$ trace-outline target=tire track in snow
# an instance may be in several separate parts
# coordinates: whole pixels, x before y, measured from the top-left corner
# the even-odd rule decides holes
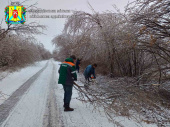
[[[55,78],[57,78],[56,75],[56,69],[54,64],[52,61],[53,67],[53,69],[51,78],[50,82],[49,89],[48,97],[46,107],[46,111],[44,116],[43,127],[63,127],[63,125],[62,121],[60,117],[61,117],[59,111],[59,110],[56,99],[55,90],[56,86],[56,82]]]
[[[39,76],[46,68],[48,65],[48,61],[45,66],[34,75],[30,78],[22,85],[7,99],[4,103],[0,105],[0,125],[4,122],[9,115],[11,110],[12,110],[24,94],[30,87],[32,84]]]

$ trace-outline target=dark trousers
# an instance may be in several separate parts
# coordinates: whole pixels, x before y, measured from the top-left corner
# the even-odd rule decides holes
[[[72,93],[73,85],[63,85],[64,93],[64,102],[65,104],[69,104],[71,100]]]
[[[88,82],[90,82],[89,78],[91,77],[85,76],[85,80]]]
[[[78,72],[79,74],[79,71],[80,67],[78,66],[77,65],[76,69]]]

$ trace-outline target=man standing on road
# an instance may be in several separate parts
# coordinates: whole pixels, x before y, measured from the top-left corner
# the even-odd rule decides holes
[[[88,79],[95,79],[96,78],[95,73],[95,69],[97,66],[97,64],[93,63],[95,64],[89,65],[87,66],[84,72],[84,74],[87,84],[85,84],[86,87],[88,83],[89,85],[90,80]],[[92,75],[93,75],[93,76],[92,77]]]
[[[80,61],[82,61],[78,58],[76,62],[76,69],[78,72],[79,74],[80,65]]]
[[[65,63],[64,61],[60,66],[59,73],[59,77],[58,84],[62,84],[63,85],[64,93],[64,109],[65,107],[64,111],[72,111],[75,109],[71,108],[70,109],[70,104],[72,93],[73,86],[73,82],[77,80],[77,76],[75,66],[76,57],[73,55],[71,56],[70,57],[70,58],[65,59]]]

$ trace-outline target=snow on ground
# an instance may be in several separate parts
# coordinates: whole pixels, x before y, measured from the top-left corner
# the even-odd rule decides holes
[[[57,102],[59,103],[59,107],[61,108],[61,114],[59,115],[62,115],[63,121],[65,127],[113,127],[113,124],[109,122],[105,116],[104,112],[100,113],[92,110],[92,107],[90,107],[76,99],[77,95],[75,89],[73,89],[73,94],[71,103],[71,107],[75,109],[74,110],[73,112],[64,112],[64,108],[62,108],[63,104],[63,92],[62,85],[58,85],[56,91]]]
[[[49,88],[51,74],[52,68],[52,64],[53,63],[49,62],[48,67],[42,72],[38,78],[32,85],[30,88],[21,99],[10,114],[8,118],[6,120],[2,125],[2,127],[42,127],[44,114],[46,105],[47,96]],[[43,65],[42,67],[40,63],[41,69],[44,65],[44,63],[41,64]]]
[[[100,112],[92,109],[95,109],[89,104],[82,103],[82,102],[76,99],[78,96],[77,90],[73,89],[73,93],[71,103],[71,107],[75,109],[73,112],[66,113],[64,112],[62,107],[63,105],[63,88],[61,84],[57,84],[56,95],[57,101],[59,105],[61,112],[61,113],[65,127],[115,127],[117,126],[110,122],[109,122],[103,110],[101,109],[100,108]],[[127,127],[156,127],[156,125],[152,124],[147,124],[143,122],[141,123],[137,123],[139,122],[125,117],[116,117],[113,113],[114,119],[114,121],[118,123],[119,122],[122,126]],[[77,83],[80,85],[82,85],[82,83],[78,80],[82,79],[78,73],[78,79]],[[56,61],[56,66],[58,67],[59,63],[57,62]],[[57,76],[58,78],[58,74],[57,72]]]
[[[28,90],[24,94],[18,102],[13,108],[6,120],[2,123],[1,127],[62,127],[112,127],[117,126],[110,122],[109,122],[103,110],[100,112],[93,110],[93,107],[89,104],[85,104],[80,101],[76,99],[78,95],[76,90],[73,88],[73,94],[72,98],[71,105],[75,110],[72,112],[64,112],[63,103],[63,98],[64,92],[61,84],[57,84],[58,80],[58,76],[59,62],[55,62],[50,60],[47,67],[40,75],[32,84]],[[26,81],[38,71],[45,66],[46,61],[38,63],[34,66],[27,67],[18,72],[13,73],[8,76],[4,79],[2,81],[0,85],[0,90],[10,95],[17,89]],[[148,124],[148,125],[144,123],[140,124],[133,120],[130,120],[124,117],[115,117],[115,121],[119,122],[125,127],[155,127]],[[50,105],[46,105],[51,101],[56,103],[56,109]],[[51,126],[51,120],[53,123],[55,119],[56,121],[55,126]],[[53,68],[57,72],[53,73]],[[57,125],[57,121],[62,122]],[[53,66],[53,62],[54,63],[56,70]],[[55,90],[53,94],[52,90]],[[80,84],[79,80],[77,83]],[[52,96],[54,96],[55,100]],[[51,104],[53,105],[55,106],[55,104]],[[46,112],[49,111],[50,113]],[[58,110],[56,111],[53,110]]]
[[[9,76],[7,75],[11,73],[8,71],[3,71],[5,72],[0,72],[0,81],[6,77],[7,76]]]
[[[64,112],[63,103],[63,88],[61,84],[57,84],[57,88],[55,94],[56,92],[56,99],[61,111],[60,113],[62,113],[59,115],[62,115],[63,121],[65,127],[113,127],[113,124],[108,121],[104,113],[105,112],[98,113],[100,112],[94,111],[93,112],[93,108],[89,106],[86,105],[88,104],[84,104],[80,101],[75,98],[78,96],[76,91],[77,90],[73,89],[73,93],[71,103],[71,108],[72,106],[75,110],[72,112]],[[59,67],[58,64],[60,63],[56,62],[56,66],[57,71]],[[57,77],[58,77],[58,73],[56,73]],[[58,78],[56,79],[58,80]]]
[[[8,99],[9,96],[15,91],[16,91],[23,83],[26,82],[30,77],[33,76],[36,72],[38,72],[40,69],[42,69],[45,65],[47,63],[47,61],[37,62],[34,65],[26,67],[16,72],[10,74],[0,81],[0,90],[3,93],[8,95],[4,95],[5,98]],[[2,104],[6,100],[1,96],[1,94],[0,94],[0,104]],[[3,73],[6,74],[6,72]],[[6,96],[9,95],[9,96]]]

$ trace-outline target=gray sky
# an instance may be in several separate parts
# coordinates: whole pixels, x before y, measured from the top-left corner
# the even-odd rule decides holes
[[[128,2],[128,0],[85,0],[28,0],[23,4],[27,9],[27,6],[31,5],[37,2],[38,2],[37,7],[43,9],[60,10],[58,9],[69,10],[85,11],[90,13],[92,12],[90,8],[89,7],[88,2],[90,3],[95,10],[95,11],[100,12],[100,13],[108,10],[110,11],[114,11],[113,5],[115,4],[120,10],[122,12],[124,11],[124,7]],[[44,44],[45,48],[52,52],[52,51],[54,48],[54,46],[52,46],[51,41],[55,36],[61,34],[62,28],[63,30],[64,24],[66,19],[58,18],[54,19],[48,18],[29,18],[29,14],[27,12],[26,19],[27,17],[26,23],[28,23],[34,21],[38,22],[43,25],[45,25],[47,26],[47,30],[43,32],[47,35],[36,35],[37,40]],[[19,1],[21,2],[25,0],[1,0],[0,3],[0,23],[2,20],[2,26],[5,28],[7,26],[5,22],[5,17],[4,10],[6,6],[10,5],[10,1],[15,2],[15,1]],[[49,13],[52,15],[57,15],[62,13]],[[65,14],[69,15],[72,13],[65,13]],[[129,0],[129,2],[135,1],[133,0]],[[47,15],[47,13],[43,13],[43,15]]]

